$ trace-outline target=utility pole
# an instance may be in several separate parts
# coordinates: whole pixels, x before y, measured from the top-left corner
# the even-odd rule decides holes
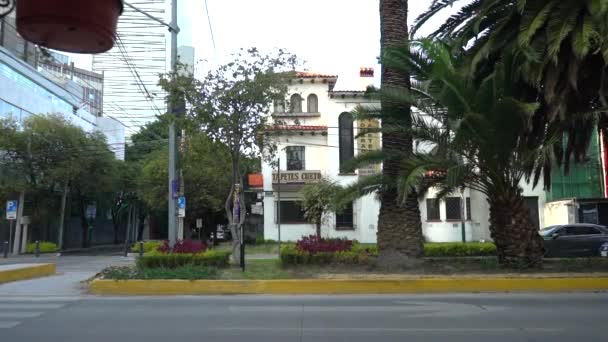
[[[460,198],[461,224],[461,233],[462,243],[466,243],[466,210],[465,205],[466,207],[465,187],[461,185],[460,189],[461,199]]]
[[[176,243],[177,233],[176,227],[177,213],[176,211],[177,207],[176,199],[173,194],[174,190],[173,189],[177,184],[176,174],[177,158],[177,142],[175,122],[175,99],[172,99],[169,103],[171,107],[169,112],[174,116],[169,127],[169,168],[168,172],[169,176],[169,189],[168,210],[169,214],[168,221],[168,227],[169,241],[171,248]],[[177,0],[171,0],[171,36],[171,60],[170,60],[172,72],[176,73],[178,61],[177,60],[177,47],[178,43],[177,41],[179,29],[177,23]]]
[[[278,242],[279,258],[281,254],[281,160],[280,155],[281,151],[279,151],[278,162],[278,167],[277,178],[278,182],[277,187],[277,216],[278,236]]]

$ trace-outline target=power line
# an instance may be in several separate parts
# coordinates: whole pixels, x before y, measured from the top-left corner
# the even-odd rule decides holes
[[[214,51],[216,51],[216,47],[213,30],[208,7],[207,0],[204,0],[206,14],[207,16],[210,33]]]

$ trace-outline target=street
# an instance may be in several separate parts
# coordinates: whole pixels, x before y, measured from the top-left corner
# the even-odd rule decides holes
[[[29,296],[23,297],[3,296],[0,288],[0,334],[2,341],[18,342],[27,341],[63,342],[68,341],[113,341],[148,342],[173,340],[178,341],[368,341],[571,341],[606,341],[605,319],[608,303],[608,294],[485,294],[406,296],[309,296],[295,297],[279,296],[155,297],[106,298],[87,296],[43,297]]]

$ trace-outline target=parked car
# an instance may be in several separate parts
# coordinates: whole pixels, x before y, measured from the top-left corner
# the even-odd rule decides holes
[[[566,225],[557,225],[544,228],[540,232],[543,238],[547,257],[580,257],[599,256],[601,246],[608,241],[608,227],[594,224],[570,224]]]

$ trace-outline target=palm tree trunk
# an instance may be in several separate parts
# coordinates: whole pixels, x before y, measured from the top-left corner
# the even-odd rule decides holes
[[[410,264],[412,258],[419,258],[423,253],[421,221],[417,195],[413,193],[407,197],[405,204],[400,203],[396,187],[392,186],[383,190],[381,194],[381,203],[378,221],[378,231],[377,238],[379,250],[378,266],[390,268]],[[385,55],[386,49],[404,46],[408,39],[407,13],[408,9],[408,0],[380,0],[381,42],[381,55]],[[411,110],[410,105],[392,101],[382,98],[382,115],[384,127],[395,125],[408,126],[411,122]],[[383,150],[389,153],[393,151],[412,151],[413,145],[412,138],[406,133],[384,132],[382,136]],[[382,64],[382,89],[394,87],[410,88],[410,76],[401,70],[395,70]],[[383,162],[383,177],[392,185],[399,175],[401,160],[389,158]]]
[[[525,205],[523,197],[519,188],[514,188],[501,193],[491,194],[488,199],[490,206],[490,229],[491,235],[497,247],[498,260],[501,265],[509,267],[522,268],[533,268],[541,266],[544,253],[543,240],[533,222],[528,209]]]

